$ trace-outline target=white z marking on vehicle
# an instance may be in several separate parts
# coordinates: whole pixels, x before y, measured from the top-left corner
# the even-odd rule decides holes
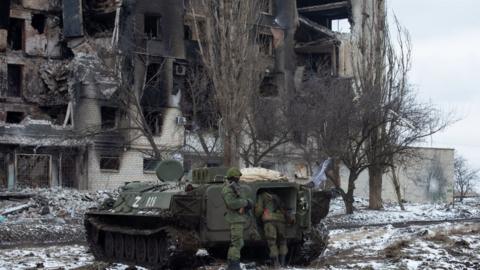
[[[138,196],[136,198],[135,196],[135,201],[132,205],[133,208],[138,208],[139,206],[138,204],[142,197]]]

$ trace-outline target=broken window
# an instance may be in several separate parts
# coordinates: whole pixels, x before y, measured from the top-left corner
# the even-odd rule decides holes
[[[148,112],[146,116],[150,114],[155,112],[159,112],[161,108],[164,108],[168,106],[168,97],[169,93],[162,88],[162,65],[158,63],[153,63],[148,65],[146,73],[145,83],[145,87],[141,102],[142,107],[144,108],[144,112]]]
[[[98,35],[101,34],[111,35],[115,27],[115,19],[116,15],[115,12],[111,12],[113,13],[100,14],[96,14],[89,16],[87,20],[85,20],[85,29],[88,34],[92,36]]]
[[[119,171],[120,167],[120,158],[117,156],[101,156],[100,161],[100,169],[102,170],[115,171]]]
[[[51,156],[43,154],[16,154],[16,173],[17,187],[31,187],[35,188],[40,187],[50,187],[51,171]]]
[[[71,155],[72,154],[66,155],[62,154],[60,164],[61,162],[61,183],[62,187],[77,188],[78,188],[78,183],[76,173],[76,163],[75,156]]]
[[[161,16],[157,15],[146,15],[148,14],[144,15],[144,32],[148,38],[155,39],[162,39],[162,37]]]
[[[43,34],[44,32],[46,21],[46,16],[43,14],[33,14],[32,17],[31,25],[39,34]]]
[[[161,64],[157,63],[152,63],[147,66],[146,77],[146,81],[145,83],[146,87],[158,87],[160,83],[161,75]]]
[[[22,65],[8,64],[7,69],[7,81],[8,79],[6,95],[8,97],[19,97],[21,96],[22,76]]]
[[[10,8],[10,1],[0,1],[0,29],[7,29],[9,26]]]
[[[10,123],[15,124],[21,123],[22,119],[23,120],[25,116],[26,115],[22,112],[8,111],[6,117],[6,123]]]
[[[158,165],[160,161],[161,160],[150,158],[144,158],[143,161],[143,171],[146,172],[155,172],[156,168]]]
[[[259,34],[257,38],[257,43],[260,47],[260,52],[265,55],[269,56],[273,55],[273,38],[271,35],[265,34]]]
[[[101,107],[101,128],[104,129],[111,129],[116,128],[117,122],[117,109],[112,107]]]
[[[41,107],[42,112],[46,113],[50,118],[51,119],[53,124],[58,125],[62,125],[64,124],[67,113],[68,106],[66,105],[59,105],[55,106],[45,106]],[[67,121],[67,125],[71,125],[71,120],[70,117]]]
[[[9,23],[7,38],[7,41],[9,49],[14,50],[23,50],[24,30],[24,20],[22,19],[14,18],[10,18]]]

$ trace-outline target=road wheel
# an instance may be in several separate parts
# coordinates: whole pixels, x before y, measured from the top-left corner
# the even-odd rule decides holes
[[[158,242],[156,238],[152,236],[149,236],[147,242],[147,251],[148,263],[152,264],[156,264],[157,263],[159,259],[159,255],[158,250],[159,252],[158,243]]]
[[[113,258],[114,254],[114,238],[112,233],[110,232],[106,232],[105,235],[104,241],[105,255],[109,258]]]
[[[141,236],[136,236],[135,241],[135,249],[136,257],[137,261],[142,263],[146,262],[147,254],[146,245],[146,241],[145,237]]]
[[[124,246],[125,258],[129,261],[134,261],[135,259],[135,237],[131,235],[125,235],[124,239],[125,247]]]
[[[167,253],[168,251],[168,242],[166,238],[166,234],[162,233],[160,233],[160,234],[157,240],[158,240],[158,259],[161,265],[163,265],[167,264],[169,258]]]
[[[124,239],[122,234],[117,233],[114,235],[115,251],[114,249],[115,256],[116,258],[120,258],[120,259],[124,258]]]

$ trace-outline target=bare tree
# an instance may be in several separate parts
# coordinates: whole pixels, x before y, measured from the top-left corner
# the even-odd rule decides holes
[[[224,165],[238,165],[241,133],[244,126],[252,94],[257,91],[261,83],[264,69],[258,60],[260,55],[260,49],[255,43],[259,34],[257,23],[259,23],[261,6],[265,4],[263,1],[253,0],[201,0],[202,12],[205,17],[207,29],[199,44],[201,57],[205,68],[213,83],[214,97],[221,117],[220,131],[223,144]],[[197,14],[196,10],[192,10],[193,15]],[[194,26],[199,27],[198,21]]]
[[[366,154],[369,174],[369,208],[374,209],[379,209],[383,207],[381,194],[382,190],[382,175],[393,166],[394,157],[411,154],[411,146],[424,138],[444,129],[450,122],[446,120],[436,108],[430,104],[423,104],[417,101],[413,88],[408,82],[408,76],[411,66],[411,45],[408,31],[395,20],[396,40],[392,37],[386,20],[387,16],[384,0],[378,0],[375,4],[375,11],[373,16],[367,20],[358,36],[354,37],[357,50],[353,55],[354,88],[362,124],[362,135],[365,139],[364,144],[364,150]]]
[[[303,112],[297,115],[300,119],[295,123],[301,123],[300,128],[307,133],[308,140],[304,147],[300,146],[311,159],[320,160],[331,156],[336,162],[341,161],[349,170],[347,191],[343,190],[338,179],[334,176],[328,177],[341,193],[348,214],[353,213],[355,182],[360,174],[369,166],[364,147],[367,136],[362,128],[362,123],[359,112],[359,108],[354,98],[351,79],[344,79],[332,77],[329,73],[320,72],[306,80],[302,88],[298,111]],[[323,71],[329,70],[323,67]],[[300,104],[307,104],[306,107]]]
[[[249,113],[246,117],[246,125],[242,133],[243,142],[240,147],[240,155],[247,167],[251,166],[256,167],[260,166],[262,161],[269,155],[275,153],[276,158],[284,154],[277,151],[280,147],[291,141],[291,132],[287,125],[287,118],[286,116],[288,100],[278,97],[265,97],[257,91],[252,97],[251,105],[249,109]]]
[[[478,174],[480,170],[471,168],[468,163],[467,160],[460,155],[456,154],[454,160],[454,171],[455,189],[459,196],[461,202],[468,193],[472,191],[475,183],[480,179]]]
[[[202,162],[205,165],[218,155],[220,149],[218,126],[219,116],[217,107],[213,97],[212,83],[205,70],[199,63],[191,63],[187,72],[185,92],[182,98],[182,109],[189,123],[186,129],[186,133],[193,136],[193,142],[186,141],[185,147],[185,151],[190,152],[194,151],[196,155]]]
[[[410,69],[411,57],[410,39],[408,33],[397,21],[395,25],[397,39],[395,43],[391,37],[385,19],[386,13],[379,12],[366,27],[360,35],[354,37],[354,43],[358,49],[352,56],[354,75],[353,80],[340,80],[332,77],[328,74],[318,74],[308,79],[303,88],[295,112],[303,119],[295,123],[306,123],[300,128],[309,134],[305,149],[311,154],[313,147],[316,160],[329,156],[341,161],[349,170],[348,189],[342,193],[347,213],[353,213],[353,196],[356,180],[363,171],[368,169],[370,176],[370,208],[377,209],[382,207],[381,195],[383,174],[389,170],[396,172],[397,168],[418,154],[410,147],[427,137],[445,128],[449,123],[433,105],[418,102],[413,89],[408,82],[408,73]],[[383,9],[382,1],[378,1],[377,9]],[[401,202],[400,190],[397,199]],[[398,186],[398,177],[394,177]],[[340,188],[337,180],[336,186]]]

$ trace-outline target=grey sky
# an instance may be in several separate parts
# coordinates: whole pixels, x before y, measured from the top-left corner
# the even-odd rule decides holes
[[[446,111],[454,111],[462,120],[449,127],[446,131],[433,137],[433,146],[454,148],[467,159],[472,166],[480,168],[480,49],[480,0],[389,0],[389,14],[395,13],[400,21],[411,33],[413,48],[413,68],[411,74],[411,80],[418,90],[419,96],[424,101],[430,101]]]

